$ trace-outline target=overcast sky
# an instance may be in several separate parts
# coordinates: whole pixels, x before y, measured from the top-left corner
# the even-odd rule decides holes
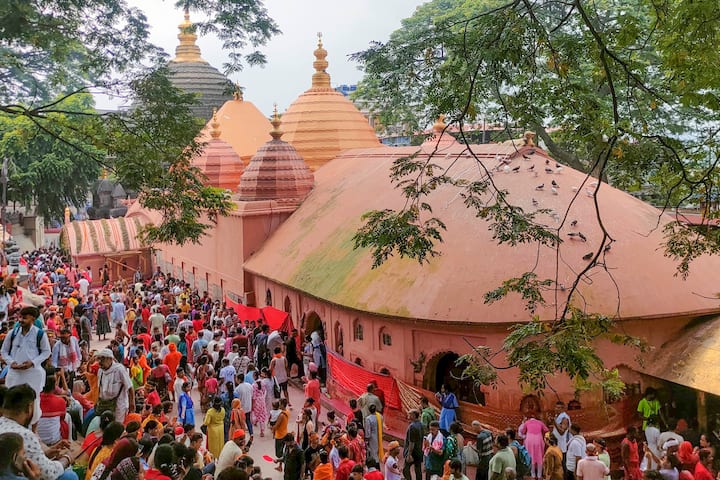
[[[386,41],[391,32],[399,28],[401,20],[412,15],[418,5],[426,0],[264,0],[270,15],[277,23],[283,33],[273,38],[262,50],[267,56],[268,62],[264,68],[248,67],[243,71],[230,77],[233,82],[239,82],[245,89],[244,99],[253,102],[264,114],[272,114],[273,103],[277,102],[279,111],[284,111],[295,98],[310,87],[314,58],[313,54],[317,41],[317,32],[322,32],[324,47],[328,52],[329,72],[333,86],[356,83],[362,76],[356,64],[348,60],[348,55],[366,48],[371,40]],[[178,24],[182,21],[183,15],[182,11],[173,7],[174,0],[129,0],[130,4],[144,10],[151,26],[151,42],[165,49],[173,57],[177,44]],[[203,56],[210,64],[221,70],[226,57],[220,46],[220,42],[216,38],[202,37],[197,40]],[[98,107],[110,106],[100,99]]]

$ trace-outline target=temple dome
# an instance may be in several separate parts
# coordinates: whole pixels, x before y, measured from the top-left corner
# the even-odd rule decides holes
[[[351,101],[331,87],[330,76],[326,71],[328,64],[326,59],[327,53],[319,39],[317,48],[314,53],[316,59],[313,65],[316,70],[312,78],[312,87],[297,98],[289,107],[282,117],[282,125],[285,140],[293,145],[312,170],[316,170],[345,150],[355,148],[364,148],[380,146],[380,142],[367,120]]]
[[[220,126],[217,120],[217,113],[216,111],[210,123],[211,129],[210,133],[211,139],[206,143],[205,147],[201,153],[193,159],[192,164],[201,169],[207,178],[205,184],[211,186],[234,191],[243,173],[243,163],[241,159],[229,143],[221,139],[221,135]]]
[[[253,103],[243,99],[242,93],[238,88],[233,99],[225,102],[217,111],[216,119],[220,133],[219,139],[229,144],[245,165],[249,163],[252,157],[263,144],[271,139],[269,132],[272,128],[270,121]],[[212,138],[210,121],[200,134],[200,141],[208,141]],[[233,185],[234,189],[238,182]]]
[[[467,208],[458,188],[440,184],[426,200],[434,210],[426,215],[439,218],[447,227],[435,248],[441,255],[429,259],[427,266],[397,254],[375,269],[370,249],[355,249],[353,238],[363,224],[362,215],[373,210],[406,208],[407,200],[390,178],[395,159],[417,154],[416,161],[427,161],[434,145],[347,150],[315,173],[315,187],[299,207],[245,263],[246,272],[337,306],[384,316],[429,321],[498,325],[530,320],[532,314],[515,294],[501,301],[486,304],[484,294],[501,286],[503,282],[532,270],[539,280],[552,279],[544,294],[547,304],[538,305],[534,313],[542,320],[553,320],[566,304],[571,283],[589,263],[587,255],[600,249],[603,231],[598,224],[593,189],[598,185],[592,177],[566,166],[556,166],[556,161],[529,140],[520,147],[496,144],[472,145],[472,154],[466,145],[457,142],[441,147],[431,159],[438,173],[453,165],[453,173],[469,182],[480,181],[485,170],[493,172],[492,180],[496,188],[506,192],[509,200],[526,212],[537,212],[537,222],[558,229],[563,242],[559,249],[534,243],[512,245],[500,244],[489,227],[493,220],[477,218],[475,209]],[[580,282],[574,304],[586,310],[624,319],[689,317],[720,313],[714,282],[720,267],[719,256],[704,256],[695,260],[686,281],[676,274],[677,263],[664,255],[664,226],[675,218],[603,182],[596,195],[604,226],[614,241]],[[580,241],[577,232],[582,232],[588,241]]]
[[[276,109],[272,124],[274,128],[271,132],[272,140],[264,144],[257,152],[245,169],[238,186],[239,199],[244,201],[265,200],[272,200],[290,202],[299,202],[312,190],[314,182],[314,176],[295,148],[290,144],[280,139],[283,133],[279,130],[280,122]]]
[[[176,57],[168,63],[168,68],[170,73],[169,77],[174,86],[188,93],[192,93],[198,95],[198,103],[191,108],[195,116],[208,120],[212,115],[214,109],[218,108],[226,101],[232,99],[231,91],[233,87],[228,78],[202,58],[199,47],[195,43],[197,37],[193,32],[188,12],[186,8],[184,20],[178,27],[180,31],[177,38],[181,41],[176,49]]]

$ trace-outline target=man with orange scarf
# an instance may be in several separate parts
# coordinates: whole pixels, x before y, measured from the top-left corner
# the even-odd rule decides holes
[[[165,356],[164,363],[168,368],[170,372],[171,379],[170,386],[174,382],[177,370],[182,357],[182,355],[178,350],[177,352],[177,347],[174,343],[170,342],[168,346],[169,353]],[[169,391],[173,401],[178,400],[174,398],[175,396],[174,389],[169,387]]]

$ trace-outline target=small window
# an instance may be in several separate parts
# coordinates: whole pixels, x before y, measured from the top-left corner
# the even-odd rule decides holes
[[[356,319],[354,329],[354,335],[353,337],[355,341],[362,341],[364,337],[364,333],[362,324],[358,321]]]
[[[354,361],[355,364],[359,366],[363,366],[363,363],[361,358],[360,357],[356,357]]]
[[[271,306],[272,304],[272,294],[270,290],[271,289],[267,289],[266,294],[266,304],[267,306]]]
[[[391,374],[389,370],[385,367],[384,367],[379,370],[379,372],[380,374],[390,376]]]
[[[392,339],[390,334],[383,332],[381,337],[382,343],[385,346],[391,346],[392,344]]]

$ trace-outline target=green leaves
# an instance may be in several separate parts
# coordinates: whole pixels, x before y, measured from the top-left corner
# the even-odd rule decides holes
[[[503,281],[501,286],[484,294],[484,299],[485,303],[490,304],[505,298],[510,292],[519,294],[526,304],[526,309],[533,313],[538,305],[546,304],[543,295],[543,291],[554,284],[554,281],[550,279],[539,280],[534,272],[525,272],[522,276]]]
[[[430,257],[436,257],[439,253],[434,247],[435,243],[442,240],[441,231],[446,229],[445,224],[435,217],[420,221],[418,208],[411,208],[398,212],[388,209],[371,211],[363,215],[362,219],[367,223],[353,236],[354,248],[372,248],[373,263],[372,268],[377,268],[396,252],[403,258],[406,257],[414,259],[421,263],[427,262]]]

